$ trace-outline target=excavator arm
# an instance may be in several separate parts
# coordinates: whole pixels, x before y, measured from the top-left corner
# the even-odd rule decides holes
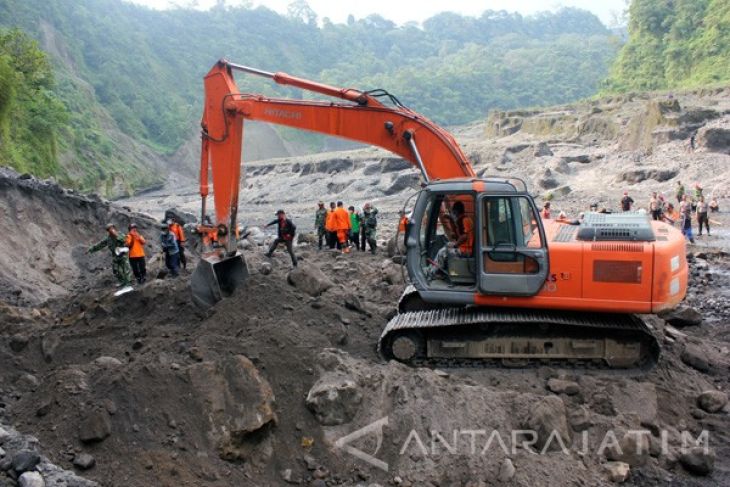
[[[244,127],[244,120],[262,121],[338,137],[381,147],[409,161],[419,168],[425,181],[475,177],[473,168],[453,137],[428,119],[398,103],[394,97],[395,106],[385,106],[374,94],[351,89],[342,89],[298,78],[282,73],[271,73],[220,60],[205,77],[205,104],[202,122],[202,139],[200,189],[205,217],[206,201],[209,191],[209,169],[212,173],[216,222],[225,224],[234,230],[239,195]],[[240,92],[233,78],[234,70],[269,78],[279,84],[291,86],[322,95],[337,98],[343,101],[316,101],[273,98]],[[229,238],[229,252],[235,251],[235,238]]]

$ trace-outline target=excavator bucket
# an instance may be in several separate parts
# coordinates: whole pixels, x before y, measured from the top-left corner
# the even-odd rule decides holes
[[[191,288],[194,301],[200,306],[206,308],[211,307],[222,299],[231,295],[248,277],[248,269],[243,255],[238,252],[232,257],[222,257],[216,254],[202,257],[191,279]]]

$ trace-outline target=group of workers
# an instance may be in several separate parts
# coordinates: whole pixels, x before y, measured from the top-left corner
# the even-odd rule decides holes
[[[701,184],[696,182],[691,193],[687,191],[681,181],[677,181],[675,191],[677,206],[663,195],[657,192],[652,192],[646,210],[653,220],[666,222],[672,225],[678,224],[683,234],[690,242],[694,243],[692,224],[693,218],[696,222],[698,227],[698,236],[702,236],[704,231],[710,237],[710,222],[709,213],[719,212],[719,204],[716,197],[712,197],[710,201],[706,201]],[[625,212],[634,211],[635,200],[625,190],[620,201],[621,210]],[[541,214],[542,218],[547,219],[551,218],[551,209],[549,201],[544,204]],[[609,211],[605,209],[598,210],[598,204],[591,204],[590,211],[608,213]],[[562,211],[560,219],[564,215]]]
[[[93,253],[106,248],[110,251],[112,258],[112,271],[118,282],[118,287],[124,288],[131,287],[134,278],[138,284],[145,284],[147,277],[145,248],[146,240],[139,232],[136,223],[129,223],[127,235],[120,234],[115,224],[110,223],[106,225],[107,236],[88,248],[88,253]],[[178,277],[180,267],[187,268],[187,260],[185,254],[185,245],[186,239],[183,226],[172,218],[168,218],[161,225],[161,231],[159,241],[161,251],[164,255],[165,263],[170,275],[174,277]]]
[[[324,243],[330,249],[336,249],[348,254],[353,246],[355,250],[366,251],[366,243],[374,255],[377,250],[377,243],[376,236],[378,220],[377,221],[378,210],[369,203],[364,204],[361,212],[357,212],[354,206],[350,206],[346,211],[342,201],[329,203],[329,209],[325,208],[324,202],[320,201],[316,210],[314,226],[318,235],[318,248],[322,251]]]

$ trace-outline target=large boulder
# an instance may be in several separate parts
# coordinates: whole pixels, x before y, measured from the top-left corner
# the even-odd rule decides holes
[[[705,150],[730,154],[730,123],[727,119],[723,119],[710,123],[699,129],[696,138],[697,145]]]
[[[323,292],[335,285],[319,268],[310,266],[298,266],[290,271],[287,277],[289,284],[306,293],[314,297],[318,296]]]
[[[695,446],[682,453],[679,458],[681,465],[689,472],[696,475],[704,476],[708,475],[713,471],[716,457],[715,451],[707,447]]]
[[[623,172],[617,176],[617,182],[627,182],[633,184],[639,183],[648,179],[650,179],[662,182],[672,179],[678,175],[679,171],[675,169],[670,170],[658,169],[637,169]]]
[[[700,312],[696,309],[692,307],[684,305],[680,305],[672,309],[662,311],[657,315],[667,322],[677,327],[694,326],[701,324],[703,318]]]
[[[611,444],[606,450],[606,456],[608,460],[623,462],[633,467],[645,464],[649,456],[650,446],[648,432],[633,432],[625,434],[618,442],[618,444]]]
[[[713,413],[717,412],[723,409],[728,402],[728,395],[724,392],[716,390],[707,390],[700,394],[697,399],[697,405],[706,412]]]
[[[78,436],[81,441],[87,443],[99,442],[111,435],[112,427],[108,412],[106,410],[98,409],[86,414],[78,426]]]
[[[190,366],[188,370],[191,385],[195,391],[203,408],[203,420],[207,422],[208,436],[216,443],[220,457],[229,460],[248,460],[261,443],[269,438],[268,432],[277,424],[277,417],[274,411],[275,398],[270,385],[249,359],[241,355],[237,355],[214,362],[203,362]]]
[[[710,372],[712,368],[712,365],[703,349],[696,345],[687,343],[685,346],[680,355],[681,360],[686,364],[701,372]]]
[[[526,425],[527,429],[535,432],[537,436],[537,447],[548,451],[559,450],[564,446],[566,447],[570,445],[571,436],[566,417],[566,410],[563,401],[557,396],[546,396],[534,402],[530,410]]]
[[[328,426],[344,424],[350,422],[357,412],[362,402],[362,395],[358,385],[351,376],[338,373],[327,373],[318,380],[309,391],[306,400],[306,405],[322,425]]]

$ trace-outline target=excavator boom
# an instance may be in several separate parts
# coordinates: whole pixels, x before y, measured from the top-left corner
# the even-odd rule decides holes
[[[205,105],[201,123],[202,133],[200,171],[200,192],[202,200],[201,222],[207,219],[207,200],[211,173],[214,190],[215,226],[204,226],[199,230],[204,233],[218,232],[226,236],[219,239],[219,251],[206,253],[192,278],[193,298],[206,308],[232,292],[245,280],[248,274],[244,258],[237,250],[237,216],[242,165],[241,161],[245,120],[268,122],[379,146],[411,162],[420,169],[424,180],[475,177],[472,167],[451,134],[424,117],[400,104],[395,97],[389,96],[396,106],[385,106],[376,95],[388,95],[381,90],[372,94],[352,89],[342,89],[280,73],[272,73],[220,60],[205,77]],[[339,99],[337,102],[327,101],[279,99],[240,92],[233,77],[233,70],[268,78],[280,84]],[[422,153],[430,154],[426,160],[420,157]]]

